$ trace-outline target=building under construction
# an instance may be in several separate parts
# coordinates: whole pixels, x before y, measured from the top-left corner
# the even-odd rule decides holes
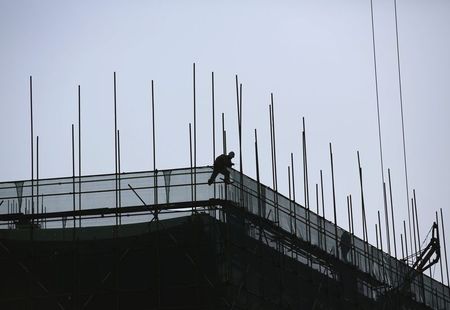
[[[219,181],[208,187],[211,166],[193,168],[9,182],[0,184],[1,220],[0,241],[0,266],[1,270],[0,309],[314,309],[450,309],[450,288],[422,272],[439,257],[439,235],[436,224],[433,228],[431,241],[413,266],[384,252],[331,222],[255,180],[235,170],[231,171],[232,185]]]

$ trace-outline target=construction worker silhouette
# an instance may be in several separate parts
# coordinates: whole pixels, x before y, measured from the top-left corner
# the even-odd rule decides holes
[[[208,185],[210,185],[214,182],[216,177],[220,172],[224,177],[224,182],[228,184],[230,184],[230,173],[227,168],[230,168],[235,164],[230,161],[234,158],[235,155],[234,152],[230,151],[228,155],[227,154],[223,154],[217,157],[214,162],[213,172],[209,180],[208,181]]]
[[[352,247],[351,240],[351,236],[348,232],[344,231],[341,236],[340,244],[341,252],[343,258],[345,262],[348,262],[347,256]]]

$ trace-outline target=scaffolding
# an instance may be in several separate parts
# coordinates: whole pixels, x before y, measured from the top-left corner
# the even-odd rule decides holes
[[[310,309],[378,309],[382,306],[390,309],[443,309],[450,309],[450,294],[449,287],[421,273],[408,283],[406,292],[397,297],[396,288],[404,285],[410,274],[416,272],[404,262],[389,255],[306,208],[253,179],[235,170],[230,171],[234,184],[218,182],[211,186],[206,183],[212,171],[211,166],[177,169],[11,182],[0,183],[0,254],[2,274],[6,274],[0,292],[0,304],[15,309],[31,308],[48,309],[50,303],[57,309],[118,309],[142,305],[157,309],[283,309],[302,307]],[[343,244],[348,245],[349,251],[343,250]]]

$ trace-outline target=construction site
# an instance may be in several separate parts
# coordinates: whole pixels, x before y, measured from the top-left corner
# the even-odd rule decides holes
[[[410,266],[400,259],[396,259],[311,211],[237,171],[232,171],[232,184],[216,183],[211,187],[206,183],[212,167],[198,167],[181,169],[39,180],[32,185],[31,181],[4,183],[0,184],[0,196],[10,212],[1,214],[2,227],[0,231],[2,284],[0,303],[2,309],[376,309],[450,309],[449,287],[422,273],[432,261],[427,255],[421,256],[417,265]],[[439,238],[436,225],[432,239],[433,245],[427,253],[439,252]]]
[[[60,42],[73,37],[65,32],[52,48],[69,54],[41,57],[34,48],[11,44],[11,56],[28,49],[39,66],[26,70],[39,73],[32,76],[17,70],[21,80],[1,80],[0,99],[5,127],[0,188],[0,310],[137,309],[178,310],[216,309],[313,310],[450,310],[450,285],[444,217],[448,159],[442,150],[448,148],[442,138],[448,125],[445,91],[435,85],[447,80],[434,73],[446,65],[426,65],[447,47],[433,48],[433,55],[405,56],[408,70],[418,63],[432,72],[424,80],[435,78],[439,83],[423,83],[421,71],[410,70],[407,88],[411,122],[414,160],[409,164],[420,172],[408,177],[397,4],[379,3],[381,38],[385,48],[376,48],[373,1],[342,6],[330,2],[323,4],[243,5],[208,8],[203,2],[183,16],[184,8],[133,5],[127,20],[120,15],[129,6],[84,7],[72,27],[88,29],[78,35],[83,39],[69,48]],[[198,74],[195,62],[192,67],[192,90],[174,73],[188,47],[195,47],[191,55],[211,56],[211,63],[223,61],[221,74],[257,59],[243,71],[256,80],[251,86],[251,100],[243,121],[243,85],[235,74],[218,93],[225,98],[217,110],[215,75]],[[308,148],[305,119],[299,115],[312,115],[327,125],[316,127],[315,138],[328,139],[325,131],[341,132],[341,142],[360,144],[369,167],[361,165],[360,148],[354,151],[355,169],[340,169],[340,182],[335,182],[336,160],[332,142],[325,143],[326,156]],[[129,77],[121,90],[126,99],[118,100],[116,71],[111,84],[98,82],[111,63],[102,61],[109,56]],[[286,103],[275,110],[273,92],[268,97],[268,110],[263,110],[256,93],[279,78],[275,88]],[[425,186],[425,216],[419,216],[414,185]],[[160,107],[155,102],[154,80],[148,80],[146,69],[162,80]],[[80,55],[87,58],[74,63],[74,76],[59,84],[62,75],[70,75],[64,65]],[[409,52],[426,45],[405,30]],[[384,124],[390,126],[382,140],[380,101],[386,102]],[[385,81],[380,82],[376,51],[383,54]],[[59,12],[55,23],[42,23],[49,33],[65,22]],[[404,16],[424,10],[421,6],[405,4]],[[284,130],[280,135],[274,114],[282,109]],[[434,17],[431,13],[419,27],[430,30]],[[11,72],[24,59],[10,57]],[[170,69],[164,76],[164,65],[153,65],[167,58]],[[55,3],[48,3],[40,18],[44,20]],[[236,18],[241,9],[257,19]],[[83,97],[76,78],[89,86]],[[183,106],[184,96],[192,91],[192,103]],[[127,168],[123,169],[123,149],[128,149]],[[327,168],[311,165],[311,161],[325,161]],[[126,129],[121,141],[119,114]],[[80,52],[100,50],[98,58]],[[33,87],[33,76],[37,77],[38,101]],[[69,84],[75,96],[66,100]],[[416,91],[427,99],[416,102]],[[213,50],[196,50],[211,43]],[[139,78],[132,76],[137,67],[141,72]],[[27,19],[34,20],[33,6]],[[439,45],[444,40],[433,32]],[[150,54],[162,45],[160,54]],[[77,10],[65,8],[70,16]],[[30,22],[26,29],[40,26]],[[277,138],[284,147],[277,150]],[[254,38],[261,44],[253,49]],[[96,17],[106,11],[103,21]],[[395,51],[387,52],[394,41]],[[75,69],[86,67],[82,75]],[[394,166],[393,179],[388,164]],[[138,85],[145,75],[145,86]],[[434,126],[426,126],[426,117]],[[426,108],[433,111],[421,116]],[[263,75],[259,69],[269,67]],[[241,54],[247,45],[248,54]]]

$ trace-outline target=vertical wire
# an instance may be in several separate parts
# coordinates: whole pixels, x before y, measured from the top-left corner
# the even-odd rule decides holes
[[[388,244],[388,252],[390,255],[390,240],[388,223],[389,223],[388,217],[388,213],[386,199],[386,193],[384,183],[384,168],[383,159],[382,140],[381,127],[380,112],[379,95],[378,74],[377,70],[376,51],[375,34],[374,19],[373,0],[370,0],[371,19],[372,39],[373,54],[374,68],[375,88],[376,96],[377,112],[378,132],[379,143],[380,159],[381,173],[383,190],[384,204],[384,209],[386,225],[386,236]]]
[[[370,0],[371,18],[372,39],[373,55],[374,66],[375,88],[376,96],[377,110],[378,130],[379,144],[380,156],[381,170],[382,180],[384,183],[384,170],[382,150],[381,126],[380,117],[379,99],[378,80],[377,66],[376,55],[375,34],[374,23],[373,0]]]
[[[400,57],[399,44],[398,25],[397,2],[398,1],[394,0],[395,25],[396,40],[397,62],[398,75],[399,91],[400,107],[401,113],[402,135],[403,149],[404,169],[405,177],[406,193],[408,216],[410,242],[412,242],[411,232],[411,223],[409,207],[409,191],[408,176],[407,163],[406,148],[405,131],[404,120],[403,97],[402,87],[401,70]],[[412,243],[411,244],[412,249]]]

